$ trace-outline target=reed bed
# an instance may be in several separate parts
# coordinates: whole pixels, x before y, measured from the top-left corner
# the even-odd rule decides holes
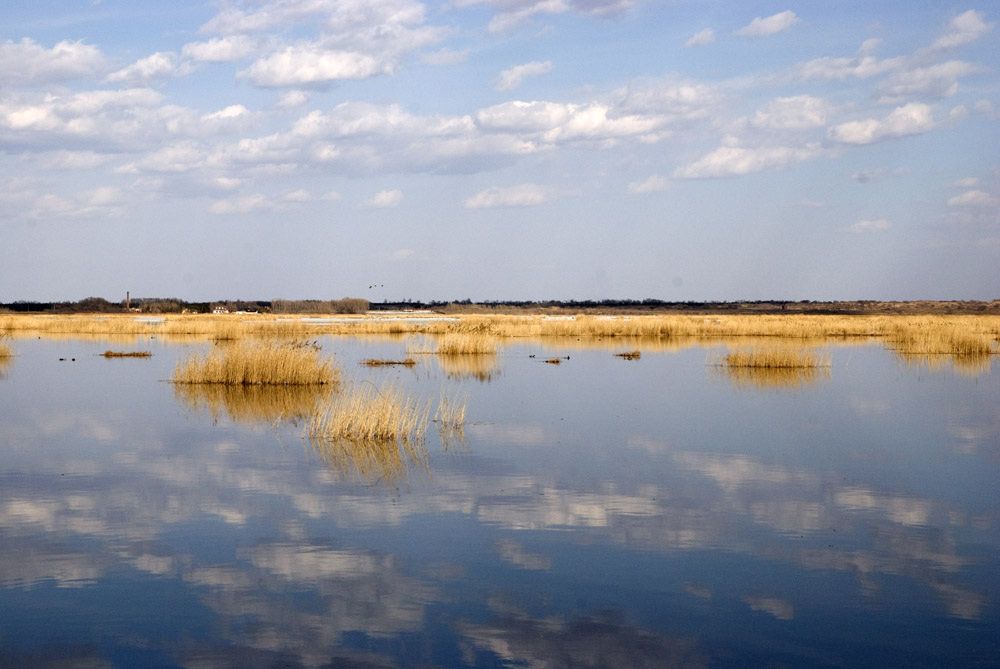
[[[711,365],[732,368],[793,369],[831,367],[830,353],[820,352],[810,348],[796,348],[772,346],[739,348],[724,355],[714,354]]]
[[[176,364],[173,381],[180,384],[271,385],[283,385],[336,384],[339,380],[339,372],[332,360],[321,355],[320,347],[316,343],[303,340],[285,341],[254,341],[250,340],[226,345],[218,345],[205,355],[196,354]]]
[[[437,339],[436,353],[440,355],[495,355],[499,353],[501,345],[498,336],[490,333],[480,332],[447,332]]]
[[[256,314],[240,315],[167,315],[154,321],[129,314],[64,316],[7,314],[0,315],[0,330],[10,333],[193,336],[226,340],[248,338],[303,338],[320,334],[377,335],[412,333],[439,336],[438,353],[499,352],[503,338],[536,338],[571,337],[584,339],[641,337],[659,339],[755,337],[809,339],[877,339],[888,346],[918,352],[971,354],[976,351],[995,354],[1000,336],[1000,316],[822,315],[699,315],[685,314],[628,316],[596,315],[466,315],[443,317],[382,316],[334,317],[327,319]]]
[[[385,441],[396,443],[421,441],[425,436],[430,408],[430,401],[423,403],[405,395],[393,382],[380,388],[369,382],[355,384],[336,395],[327,408],[316,412],[309,421],[308,434],[313,439],[339,440],[369,442]]]

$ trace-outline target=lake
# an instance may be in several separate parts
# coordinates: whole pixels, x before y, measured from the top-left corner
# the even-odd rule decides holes
[[[309,439],[305,432],[308,410],[329,399],[314,391],[176,387],[169,382],[176,361],[213,343],[143,337],[119,338],[14,338],[15,357],[0,362],[0,664],[6,666],[289,667],[494,666],[498,667],[997,666],[1000,638],[1000,377],[997,359],[957,366],[949,359],[904,360],[877,343],[829,344],[830,368],[787,374],[734,374],[708,363],[721,342],[508,340],[497,357],[416,355],[415,367],[364,368],[361,360],[406,358],[406,337],[319,337],[350,383],[395,384],[435,403],[444,395],[468,402],[464,429],[428,429],[424,452],[377,459]],[[104,359],[107,349],[152,351],[150,358]],[[637,348],[638,360],[615,356]]]

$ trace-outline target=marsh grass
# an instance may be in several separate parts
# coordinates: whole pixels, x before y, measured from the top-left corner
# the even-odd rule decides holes
[[[370,381],[351,385],[333,397],[329,405],[313,414],[308,426],[309,436],[314,439],[357,441],[361,442],[382,441],[405,443],[422,441],[425,436],[430,408],[430,401],[422,403],[406,395],[393,383],[378,388]]]
[[[484,332],[449,332],[440,336],[437,340],[436,352],[440,355],[496,355],[500,352],[501,344],[499,339],[495,334]]]
[[[270,385],[315,385],[336,384],[339,380],[339,373],[332,360],[321,355],[320,347],[314,342],[303,340],[281,341],[250,341],[244,340],[237,343],[218,345],[205,355],[196,354],[177,363],[172,381],[181,384]]]
[[[207,410],[214,421],[227,415],[233,422],[249,424],[272,424],[282,421],[295,422],[309,418],[316,410],[320,403],[330,397],[333,385],[234,385],[212,384],[174,384],[174,394],[179,403],[194,411]]]
[[[780,369],[829,368],[831,364],[830,353],[820,352],[810,348],[797,348],[777,346],[756,346],[739,348],[724,355],[715,353],[710,364],[714,366],[724,366],[728,368],[753,368]]]
[[[100,355],[105,358],[148,358],[152,356],[152,352],[145,351],[121,352],[117,351],[107,350]]]

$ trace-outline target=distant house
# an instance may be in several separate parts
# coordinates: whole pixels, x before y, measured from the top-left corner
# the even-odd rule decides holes
[[[212,308],[212,314],[226,314],[230,313],[228,309],[225,305],[214,305]]]

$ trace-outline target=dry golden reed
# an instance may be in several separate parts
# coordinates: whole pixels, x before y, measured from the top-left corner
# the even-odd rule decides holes
[[[405,395],[393,382],[380,388],[369,382],[353,384],[336,395],[325,409],[317,411],[310,420],[308,432],[313,439],[360,441],[383,440],[397,442],[421,441],[426,433],[430,402],[422,403]]]
[[[717,354],[713,361],[713,365],[723,365],[729,368],[751,368],[788,369],[830,367],[831,361],[829,353],[823,353],[810,349],[803,349],[775,346],[751,347],[739,348],[723,356]]]
[[[322,356],[320,348],[316,343],[302,340],[284,341],[251,341],[228,344],[220,344],[204,355],[196,354],[176,364],[173,379],[174,383],[189,384],[210,383],[232,385],[281,385],[334,384],[339,381],[339,371],[331,359]]]

